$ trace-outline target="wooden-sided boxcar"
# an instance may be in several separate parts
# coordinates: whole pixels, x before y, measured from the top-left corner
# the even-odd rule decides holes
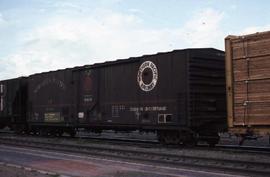
[[[270,134],[270,71],[269,73],[270,65],[270,32],[262,32],[264,33],[259,33],[241,36],[229,36],[225,39],[226,55],[227,96],[228,118],[228,123],[229,131],[233,134],[240,135],[245,138],[255,135],[261,135]]]

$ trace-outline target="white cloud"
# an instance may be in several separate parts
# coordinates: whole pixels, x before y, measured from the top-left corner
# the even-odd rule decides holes
[[[0,27],[3,26],[6,21],[4,19],[2,14],[0,12]]]
[[[194,15],[184,26],[176,28],[151,29],[143,26],[143,20],[132,13],[128,14],[119,13],[108,10],[100,9],[91,16],[86,17],[82,15],[73,17],[60,15],[51,17],[44,25],[35,27],[27,32],[24,32],[19,35],[20,40],[24,41],[24,45],[20,49],[6,57],[4,61],[0,59],[0,66],[5,63],[6,71],[0,71],[0,79],[32,74],[38,72],[95,63],[141,55],[154,53],[182,48],[193,47],[208,47],[223,40],[222,32],[219,26],[224,14],[211,9],[207,9]]]
[[[213,46],[213,44],[217,44],[218,42],[216,41],[222,40],[223,36],[224,36],[221,27],[220,29],[221,22],[223,18],[223,13],[221,12],[216,11],[212,9],[206,9],[194,15],[191,20],[187,22],[182,31],[183,31],[184,36],[183,36],[187,42],[188,43],[193,47],[198,47]]]

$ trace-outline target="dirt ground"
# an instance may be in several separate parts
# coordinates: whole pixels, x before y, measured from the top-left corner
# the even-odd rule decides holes
[[[22,168],[19,168],[5,165],[1,164],[0,165],[0,177],[57,177],[60,175],[50,175],[42,174],[36,171],[32,170],[33,171],[26,170]]]

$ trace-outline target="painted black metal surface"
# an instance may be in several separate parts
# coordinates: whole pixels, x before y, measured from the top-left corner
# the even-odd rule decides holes
[[[91,129],[117,129],[126,130],[131,129],[150,130],[169,129],[178,130],[187,128],[200,133],[206,130],[216,132],[226,127],[226,102],[224,58],[224,51],[209,48],[203,49],[188,49],[150,55],[85,66],[31,75],[27,78],[28,84],[28,99],[26,104],[21,107],[25,110],[28,105],[28,123],[32,126],[51,126],[74,127],[83,127]],[[17,86],[9,86],[16,90]]]
[[[178,129],[181,127],[191,127],[195,129],[216,127],[213,129],[220,129],[225,127],[226,123],[225,81],[224,58],[224,52],[213,49],[187,49],[153,55],[149,55],[125,60],[120,60],[115,63],[111,62],[80,68],[76,73],[81,73],[77,80],[81,82],[85,77],[85,73],[92,73],[91,80],[93,92],[90,97],[93,102],[88,104],[83,98],[88,96],[82,94],[84,91],[77,92],[80,101],[78,105],[84,105],[91,104],[83,109],[77,110],[78,114],[86,115],[83,122],[90,122],[89,126],[94,126],[111,127],[114,129],[136,128],[137,129]],[[89,81],[84,81],[85,85]]]
[[[7,126],[25,124],[26,120],[27,102],[27,78],[22,77],[20,78],[1,81],[0,82],[0,124],[2,127]]]
[[[28,122],[32,124],[42,124],[55,125],[70,126],[76,123],[74,112],[75,108],[74,91],[74,85],[72,79],[72,73],[71,69],[66,69],[57,71],[31,75],[28,80],[29,90],[28,88],[29,102],[29,117]]]

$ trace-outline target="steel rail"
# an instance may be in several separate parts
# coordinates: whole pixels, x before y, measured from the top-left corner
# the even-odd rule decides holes
[[[257,175],[261,176],[269,175],[270,171],[270,161],[264,162],[252,160],[235,159],[230,159],[231,156],[225,158],[220,155],[213,157],[210,154],[208,157],[206,152],[204,156],[196,156],[196,153],[190,153],[176,154],[168,152],[160,151],[152,151],[152,149],[140,148],[129,148],[122,146],[113,146],[109,145],[105,146],[89,145],[78,145],[63,143],[57,143],[27,140],[23,139],[11,138],[0,137],[0,143],[10,145],[27,147],[59,151],[84,154],[90,155],[107,157],[129,160],[134,160],[146,162],[157,163],[172,166],[185,166],[195,168],[201,168],[219,170],[224,170],[241,173]],[[227,152],[221,151],[219,152],[225,154]],[[194,148],[192,151],[196,151]],[[216,151],[217,154],[219,151]]]

